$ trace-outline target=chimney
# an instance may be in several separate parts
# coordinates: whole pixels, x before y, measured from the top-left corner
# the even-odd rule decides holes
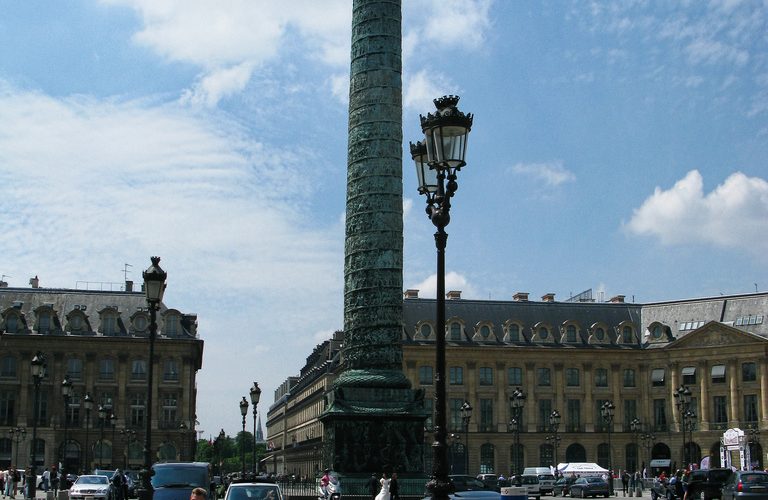
[[[8,283],[4,281],[0,280],[0,288],[8,288]]]
[[[610,303],[624,303],[625,301],[625,295],[616,295],[609,300]]]
[[[126,280],[125,283],[125,291],[128,292],[132,292],[133,290],[133,281],[131,280]]]
[[[418,297],[419,290],[417,289],[407,289],[404,293],[404,298],[407,299],[417,299]]]
[[[513,299],[514,301],[519,302],[526,302],[528,301],[529,293],[527,292],[518,292],[514,294]]]
[[[553,293],[547,293],[541,297],[541,300],[544,302],[554,302],[555,300],[555,294]]]
[[[453,290],[455,291],[450,291],[446,294],[446,298],[450,300],[456,300],[461,299],[461,291],[457,291]]]
[[[30,279],[29,282],[30,285],[35,289],[39,288],[39,279],[37,275],[35,277]]]

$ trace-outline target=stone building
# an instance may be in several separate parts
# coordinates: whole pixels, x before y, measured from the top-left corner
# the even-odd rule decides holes
[[[106,469],[117,467],[138,468],[143,462],[147,385],[148,342],[150,317],[144,292],[133,290],[132,283],[127,281],[122,291],[105,291],[41,288],[36,278],[31,280],[32,288],[0,287],[0,469],[12,465],[27,466],[31,461],[33,422],[37,419],[36,464],[45,468],[62,462],[66,471],[79,472],[100,467]],[[202,364],[203,342],[197,334],[197,317],[161,304],[157,317],[158,328],[154,360],[152,428],[153,458],[170,460],[192,460],[195,448],[196,375]],[[45,356],[47,374],[40,386],[38,404],[34,404],[34,388],[29,364],[38,351]],[[66,375],[72,385],[72,394],[66,406],[61,387]],[[94,402],[89,413],[84,403],[87,394]],[[101,406],[105,419],[98,417]]]
[[[511,301],[466,300],[456,291],[447,293],[446,313],[448,426],[452,436],[449,456],[453,473],[511,472],[520,467],[591,461],[618,469],[675,467],[709,458],[718,464],[720,437],[726,428],[740,427],[748,433],[753,461],[762,468],[766,459],[758,438],[768,424],[768,368],[766,364],[768,293],[755,293],[640,304],[626,302],[622,295],[601,303],[586,295],[560,302],[551,293],[530,301],[527,293],[517,293]],[[314,369],[311,359],[295,382],[289,385],[268,411],[267,439],[275,442],[273,460],[279,473],[311,474],[322,466],[320,459],[295,461],[290,457],[301,449],[307,457],[321,446],[301,430],[319,425],[314,416],[323,404],[323,389],[333,380],[338,350],[326,343],[321,346],[324,369]],[[414,388],[424,389],[427,410],[433,403],[435,300],[418,298],[418,291],[405,291],[403,335],[403,368]],[[684,432],[676,394],[681,387],[689,389],[689,428]],[[512,395],[518,388],[527,396],[519,415],[512,414]],[[609,401],[616,406],[611,426],[603,419],[600,408]],[[467,401],[473,410],[467,426],[462,418],[461,408]],[[549,418],[556,409],[562,418],[555,433]],[[513,417],[518,423],[518,436],[509,429]],[[429,471],[431,454],[426,452],[424,470]],[[274,470],[267,460],[266,470]]]

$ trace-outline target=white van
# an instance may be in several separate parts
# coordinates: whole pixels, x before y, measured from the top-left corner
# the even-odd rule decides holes
[[[535,475],[539,478],[540,490],[541,494],[553,494],[554,488],[555,478],[550,468],[548,467],[528,467],[523,470],[523,475]]]

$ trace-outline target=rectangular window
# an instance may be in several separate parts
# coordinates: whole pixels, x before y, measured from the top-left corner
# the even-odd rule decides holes
[[[0,362],[0,377],[7,378],[16,378],[16,359],[12,356],[4,356]]]
[[[548,399],[539,400],[538,413],[538,421],[539,423],[537,427],[539,432],[546,432],[550,431],[549,424],[549,419],[552,412],[552,400]]]
[[[728,420],[727,413],[727,400],[725,396],[713,396],[713,420],[715,424],[727,424]]]
[[[522,369],[519,367],[509,367],[508,370],[508,384],[511,385],[522,386],[523,384]]]
[[[67,360],[67,373],[72,381],[77,381],[82,380],[83,374],[83,367],[82,360],[75,358],[71,358]]]
[[[549,368],[538,368],[537,373],[537,382],[539,386],[551,386],[551,373]]]
[[[636,387],[636,383],[635,370],[633,369],[625,369],[623,372],[623,387],[628,388],[632,388]]]
[[[463,367],[449,367],[449,385],[463,385]]]
[[[115,374],[114,360],[108,358],[99,360],[99,380],[114,380]]]
[[[420,366],[419,369],[419,381],[420,385],[433,385],[433,370],[432,366]]]
[[[72,395],[69,400],[69,404],[66,410],[67,425],[75,426],[80,424],[80,405],[81,401],[80,396],[76,395]]]
[[[144,360],[133,360],[132,363],[131,380],[145,380],[147,375],[146,370],[146,364]]]
[[[479,424],[481,432],[490,432],[494,431],[493,418],[493,399],[480,399],[480,419]]]
[[[657,387],[663,387],[665,384],[665,369],[660,368],[658,369],[653,369],[651,374],[652,378],[652,386]]]
[[[682,376],[682,380],[684,385],[696,385],[696,367],[683,367],[681,372]]]
[[[163,364],[163,375],[164,381],[179,381],[179,373],[178,364],[175,359],[166,359]]]
[[[2,391],[0,394],[0,425],[10,426],[11,425],[15,425],[15,400],[16,394],[12,391]]]
[[[48,397],[47,390],[41,388],[38,392],[38,397],[37,404],[35,405],[33,404],[33,412],[36,405],[37,406],[35,416],[38,426],[46,426],[48,417]]]
[[[744,418],[746,422],[757,423],[758,421],[758,409],[757,396],[752,394],[748,395],[744,395]]]
[[[568,399],[567,402],[567,413],[566,432],[581,432],[580,400],[574,399]]]
[[[714,365],[711,369],[711,379],[713,384],[725,383],[725,365]]]
[[[623,422],[624,430],[627,432],[631,431],[631,423],[633,419],[637,418],[637,400],[633,399],[623,399]]]
[[[757,376],[756,363],[752,362],[742,363],[742,381],[747,382],[757,381]]]
[[[479,384],[482,386],[488,386],[493,385],[493,369],[490,367],[479,367]]]
[[[178,428],[177,413],[177,396],[174,394],[166,394],[162,400],[162,423],[163,427],[175,429]]]
[[[578,387],[580,384],[580,373],[578,368],[568,368],[565,370],[566,386],[571,387]]]
[[[449,422],[450,430],[454,432],[459,431],[463,431],[463,422],[461,416],[461,408],[465,400],[458,398],[451,398],[449,404]]]
[[[434,402],[433,398],[425,397],[423,400],[423,406],[427,414],[427,418],[424,425],[426,429],[432,429],[434,420],[433,414],[434,412],[433,406]]]
[[[653,399],[653,419],[654,431],[667,431],[666,406],[666,399]]]
[[[608,387],[608,370],[604,368],[597,368],[595,371],[595,387]]]
[[[130,397],[131,407],[130,409],[131,413],[130,419],[132,427],[141,426],[145,423],[146,401],[146,395],[142,393],[133,393]]]

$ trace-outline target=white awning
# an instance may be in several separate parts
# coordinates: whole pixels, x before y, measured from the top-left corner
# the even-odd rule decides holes
[[[665,378],[665,369],[661,368],[657,369],[653,369],[652,372],[652,382],[663,382]]]
[[[671,463],[671,459],[652,459],[650,462],[650,466],[653,467],[669,467]]]
[[[691,376],[695,375],[696,367],[683,367],[682,370],[682,375],[685,376]]]
[[[725,369],[726,369],[725,365],[713,365],[711,369],[711,376],[714,377],[718,377],[720,378],[725,376]]]

